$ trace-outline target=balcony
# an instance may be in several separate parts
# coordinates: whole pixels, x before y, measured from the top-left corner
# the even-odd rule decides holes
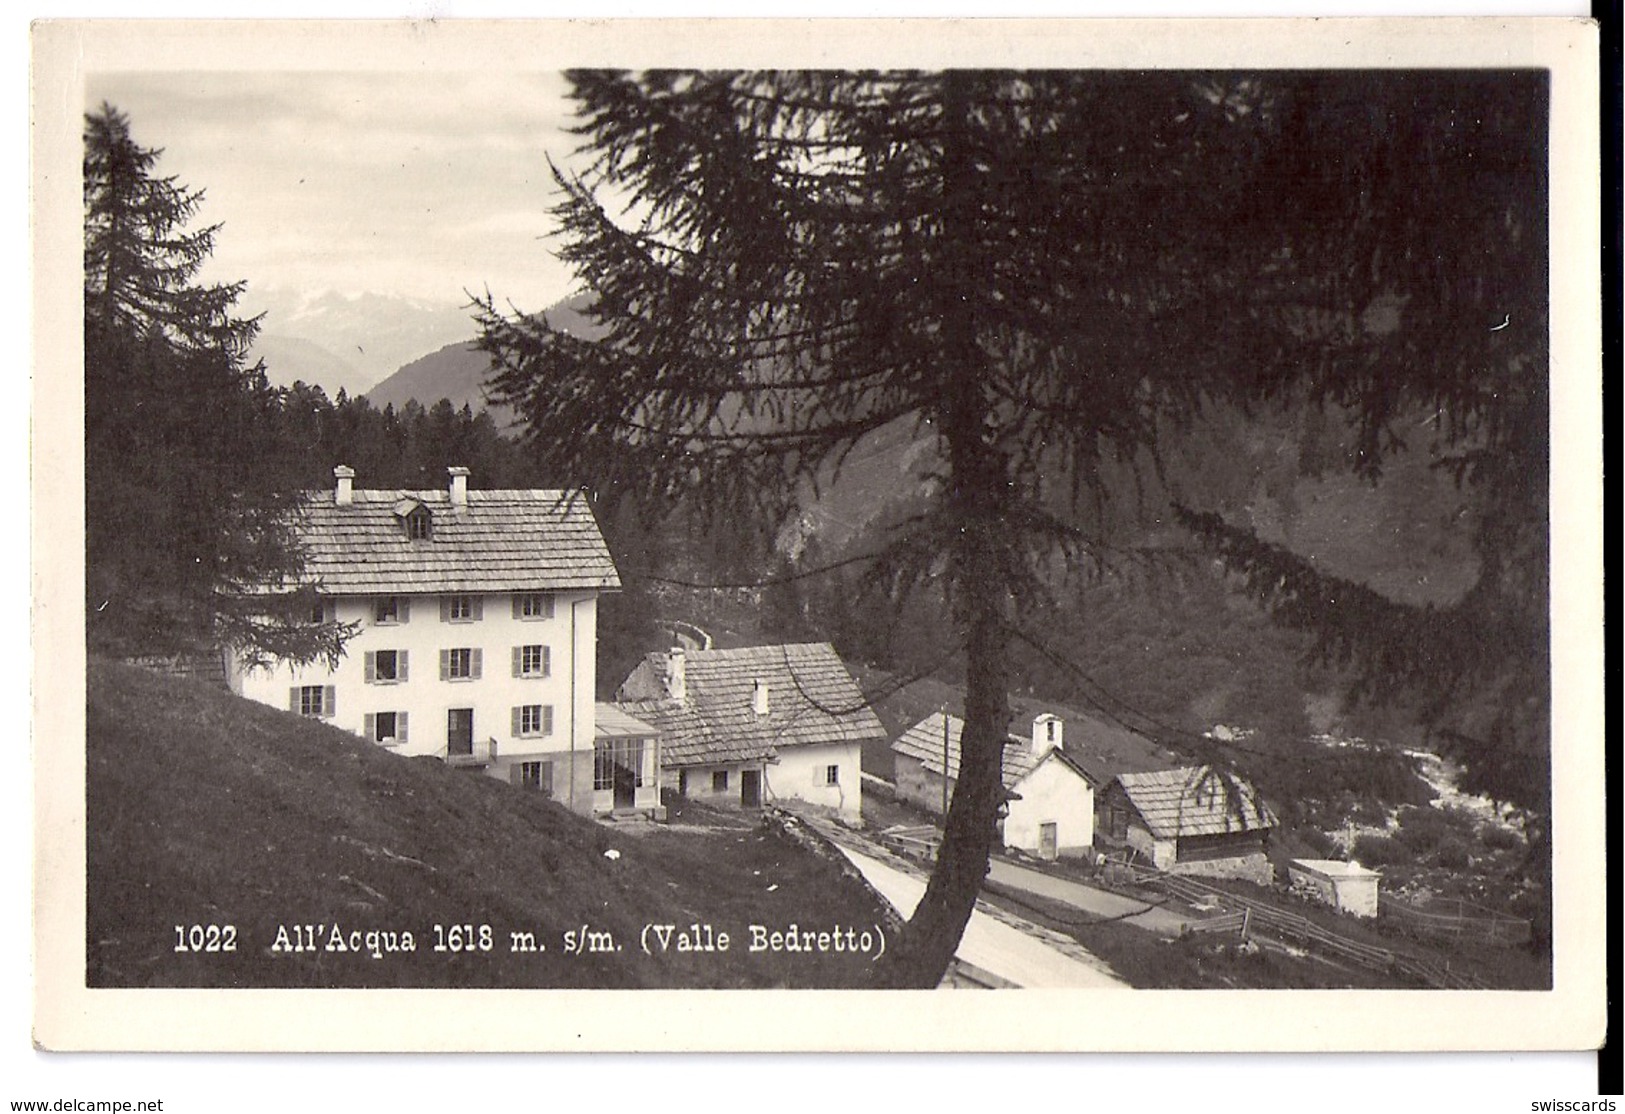
[[[440,756],[447,766],[458,767],[482,767],[490,765],[497,757],[498,743],[493,737],[485,740],[470,740],[460,743],[450,743]]]

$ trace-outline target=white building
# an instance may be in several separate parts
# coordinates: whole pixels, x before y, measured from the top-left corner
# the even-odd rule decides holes
[[[1035,716],[1030,736],[1009,735],[1002,757],[1002,779],[1008,795],[1007,814],[1000,825],[1003,846],[1047,859],[1086,854],[1092,845],[1094,823],[1094,787],[1088,774],[1064,749],[1064,722],[1052,713]],[[943,814],[959,777],[961,718],[941,711],[917,723],[892,743],[898,797],[939,815]]]
[[[599,593],[620,588],[617,574],[586,498],[579,492],[540,490],[468,490],[468,469],[453,466],[447,490],[430,491],[354,489],[354,470],[340,465],[333,490],[309,494],[298,526],[306,552],[305,574],[320,594],[320,619],[358,625],[338,665],[248,667],[233,661],[230,686],[244,696],[333,723],[403,755],[428,755],[538,790],[584,814],[618,799],[658,805],[658,746],[627,723],[603,743],[604,760],[595,762],[596,605]]]
[[[1294,859],[1289,862],[1288,874],[1293,887],[1307,890],[1332,907],[1359,917],[1370,918],[1378,915],[1380,874],[1353,862],[1318,859]]]
[[[664,781],[681,795],[712,803],[749,808],[779,800],[799,800],[856,820],[861,810],[861,750],[864,743],[883,741],[885,732],[844,664],[827,642],[728,649],[683,650],[649,654],[628,676],[617,695],[620,709],[660,728]]]

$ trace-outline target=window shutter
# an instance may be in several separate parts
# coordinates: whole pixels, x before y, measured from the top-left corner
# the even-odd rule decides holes
[[[511,596],[512,618],[518,620],[523,618],[523,604],[524,596],[517,593]]]
[[[408,651],[403,649],[397,652],[397,681],[404,682],[408,681]]]
[[[523,769],[521,763],[515,763],[509,766],[509,780],[512,785],[517,786],[522,785]]]
[[[449,680],[450,676],[450,651],[443,649],[439,653],[440,669],[440,680],[445,681]]]
[[[295,713],[299,713],[301,709],[300,702],[300,689],[297,687],[290,687],[289,692],[289,710]]]
[[[404,711],[396,713],[396,739],[398,744],[403,745],[408,741],[408,713]]]
[[[364,716],[364,735],[368,741],[377,741],[376,720],[376,715],[372,713],[366,713]]]
[[[512,676],[516,678],[520,677],[522,673],[522,647],[516,646],[512,648]]]
[[[540,609],[541,617],[548,619],[554,618],[554,597],[550,594],[546,594],[540,597],[541,608]]]
[[[442,595],[439,599],[439,610],[440,622],[450,622],[451,597]]]
[[[482,675],[482,661],[483,651],[479,648],[474,648],[471,652],[471,660],[470,675],[472,679],[479,679]]]
[[[374,683],[376,680],[376,651],[366,651],[364,655],[364,678],[366,683]]]
[[[335,686],[329,685],[323,687],[322,706],[322,715],[330,718],[336,716],[336,695]]]
[[[551,653],[550,646],[543,645],[542,648],[542,658],[541,669],[543,677],[550,676],[551,670]]]
[[[479,621],[483,619],[483,597],[475,594],[471,599],[470,615],[472,620]]]
[[[513,737],[520,737],[522,733],[522,709],[519,705],[511,708],[511,733]]]
[[[545,761],[540,764],[541,768],[540,789],[551,797],[553,793],[553,762]]]
[[[542,734],[551,735],[553,731],[553,709],[552,705],[544,705],[542,708]]]
[[[411,602],[409,597],[400,597],[398,600],[398,621],[403,624],[408,622],[410,617],[410,604]]]

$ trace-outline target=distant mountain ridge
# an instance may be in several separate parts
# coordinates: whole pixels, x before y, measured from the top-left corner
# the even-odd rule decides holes
[[[509,431],[518,418],[511,408],[494,403],[488,398],[485,384],[491,373],[490,358],[476,348],[473,339],[449,344],[407,363],[365,393],[365,398],[377,410],[392,405],[398,410],[413,399],[428,409],[444,397],[458,410],[467,405],[476,413],[488,411],[501,430]],[[542,313],[554,327],[584,339],[592,339],[603,331],[584,314],[590,299],[577,295],[551,306]]]
[[[280,287],[249,287],[242,296],[242,310],[261,316],[261,330],[251,354],[264,361],[271,384],[286,387],[297,381],[322,387],[331,398],[342,389],[351,396],[361,394],[425,351],[475,336],[475,326],[469,306],[450,301],[444,303],[373,293],[353,295],[330,291],[306,292]]]

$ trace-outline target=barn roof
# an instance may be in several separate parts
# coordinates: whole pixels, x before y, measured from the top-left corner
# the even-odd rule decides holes
[[[469,490],[464,507],[452,507],[448,492],[391,490],[354,490],[350,504],[337,505],[333,491],[312,492],[305,498],[297,526],[306,553],[305,577],[328,594],[401,594],[493,591],[614,590],[621,583],[588,502],[581,492],[527,489]],[[428,538],[409,538],[400,518],[419,504],[433,515]]]
[[[918,760],[931,773],[941,777],[946,769],[948,779],[957,780],[960,766],[960,738],[964,724],[958,716],[938,711],[910,728],[891,744],[892,751]],[[1063,750],[1050,750],[1044,755],[1034,755],[1029,739],[1010,734],[1005,744],[1002,759],[1001,775],[1004,786],[1009,789],[1033,772],[1044,758],[1052,755],[1075,772],[1089,780],[1088,772]]]
[[[1208,766],[1184,767],[1168,770],[1118,774],[1115,780],[1154,836],[1165,839],[1263,830],[1275,827],[1278,821],[1251,786],[1232,775],[1228,780]]]
[[[676,766],[772,757],[785,748],[835,743],[850,744],[882,739],[885,732],[842,661],[828,642],[726,649],[684,651],[685,700],[680,702],[665,694],[664,678],[669,661],[668,653],[650,653],[621,686],[621,705],[634,715],[655,722],[662,730],[663,765]],[[757,715],[754,700],[757,683],[766,684],[768,711]]]

